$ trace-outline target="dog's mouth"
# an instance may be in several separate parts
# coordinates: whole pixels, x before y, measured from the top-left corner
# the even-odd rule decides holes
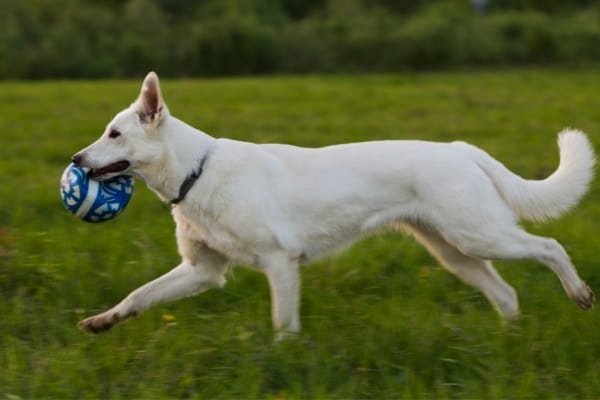
[[[101,168],[92,168],[88,174],[91,178],[95,179],[100,177],[104,177],[110,174],[116,174],[120,172],[124,171],[129,168],[130,162],[125,160],[121,160],[110,164]]]

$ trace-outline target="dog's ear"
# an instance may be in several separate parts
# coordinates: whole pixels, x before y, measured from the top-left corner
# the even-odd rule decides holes
[[[154,72],[149,72],[143,82],[140,95],[137,101],[138,114],[142,123],[154,126],[158,125],[164,116],[165,107],[161,93],[158,75]]]

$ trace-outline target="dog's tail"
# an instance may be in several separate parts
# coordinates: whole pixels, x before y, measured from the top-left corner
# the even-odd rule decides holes
[[[476,162],[491,179],[499,192],[512,210],[520,217],[526,220],[543,221],[556,218],[575,206],[587,190],[594,173],[595,155],[591,144],[584,133],[573,129],[564,129],[558,136],[560,163],[555,172],[545,179],[541,180],[526,180],[508,170],[505,166],[480,149],[469,145],[469,152]]]

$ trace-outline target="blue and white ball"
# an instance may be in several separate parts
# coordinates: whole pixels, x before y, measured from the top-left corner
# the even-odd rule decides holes
[[[61,178],[60,191],[64,205],[72,214],[85,221],[94,223],[107,221],[114,218],[124,210],[130,199],[133,191],[134,181],[132,177],[127,175],[122,175],[101,181],[91,179],[88,175],[89,169],[80,167],[70,164],[63,173]]]

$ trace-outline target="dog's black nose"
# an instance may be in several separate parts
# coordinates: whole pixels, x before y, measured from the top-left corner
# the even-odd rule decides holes
[[[81,164],[82,160],[83,157],[78,153],[74,155],[73,155],[71,159],[72,163],[78,166]]]

